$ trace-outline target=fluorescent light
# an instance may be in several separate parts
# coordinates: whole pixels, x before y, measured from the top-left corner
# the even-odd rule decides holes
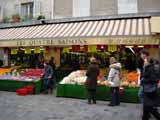
[[[144,46],[138,46],[138,48],[144,48]]]
[[[128,48],[132,51],[131,52],[135,54],[134,50],[130,47]]]
[[[133,48],[135,46],[124,46],[127,48]]]

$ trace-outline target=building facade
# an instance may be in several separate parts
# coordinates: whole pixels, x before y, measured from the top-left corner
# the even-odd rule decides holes
[[[87,44],[87,49],[91,52],[95,52],[97,47],[101,47],[107,50],[111,49],[111,51],[118,50],[118,47],[129,46],[136,47],[138,46],[149,47],[155,58],[160,59],[160,51],[159,47],[160,41],[160,27],[160,17],[154,18],[152,20],[152,16],[160,16],[160,0],[95,0],[29,0],[0,0],[0,22],[3,24],[0,24],[0,56],[3,56],[3,60],[6,61],[6,67],[8,64],[8,56],[12,56],[17,55],[17,51],[20,47],[24,47],[27,56],[33,48],[35,51],[38,47],[39,53],[42,46],[47,49],[45,53],[45,58],[49,59],[53,54],[56,59],[56,63],[57,63],[59,67],[61,63],[62,51],[69,52],[70,50],[77,51],[77,45],[79,51],[82,46],[84,51]],[[31,21],[38,20],[36,19],[41,16],[44,16],[46,20],[42,21],[36,21],[36,23],[32,24]],[[22,19],[19,22],[13,23],[13,16],[18,16]],[[22,21],[29,21],[29,23],[25,25]],[[109,48],[104,48],[107,46]],[[4,24],[2,23],[7,22]]]
[[[46,19],[61,19],[79,17],[101,16],[115,15],[114,16],[125,14],[138,14],[155,13],[159,13],[160,11],[160,1],[158,0],[107,0],[44,0],[0,0],[0,21],[5,20],[11,18],[14,14],[19,14],[22,19],[25,20],[36,18],[40,15],[44,15]]]

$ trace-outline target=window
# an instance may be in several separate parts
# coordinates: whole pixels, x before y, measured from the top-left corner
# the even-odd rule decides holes
[[[16,14],[20,14],[20,5],[19,4],[15,4],[14,7],[14,9]]]
[[[133,13],[137,13],[138,9],[137,4],[137,0],[118,0],[118,14],[126,14]]]
[[[79,17],[90,16],[90,0],[73,0],[73,17]]]
[[[3,13],[1,5],[0,7],[0,20],[4,19],[3,18]]]
[[[33,2],[29,3],[25,3],[21,4],[21,15],[25,18],[29,19],[33,18]]]

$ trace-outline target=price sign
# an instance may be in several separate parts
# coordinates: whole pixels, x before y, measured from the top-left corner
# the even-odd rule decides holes
[[[35,48],[34,51],[34,53],[40,53],[40,48]]]
[[[109,45],[108,48],[109,53],[110,52],[114,52],[117,51],[117,46],[115,45]]]
[[[70,49],[69,47],[65,47],[64,49],[63,47],[63,53],[69,53]]]
[[[13,55],[17,54],[17,49],[16,48],[12,48],[11,51],[11,55]]]
[[[91,45],[93,46],[88,46],[88,52],[97,52],[97,46],[95,46]]]
[[[29,48],[25,48],[25,54],[30,54],[31,53],[31,49]]]

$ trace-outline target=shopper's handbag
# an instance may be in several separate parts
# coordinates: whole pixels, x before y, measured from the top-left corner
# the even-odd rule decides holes
[[[157,91],[157,84],[156,83],[154,84],[148,84],[146,83],[142,85],[143,87],[143,92],[146,93],[151,93]]]

